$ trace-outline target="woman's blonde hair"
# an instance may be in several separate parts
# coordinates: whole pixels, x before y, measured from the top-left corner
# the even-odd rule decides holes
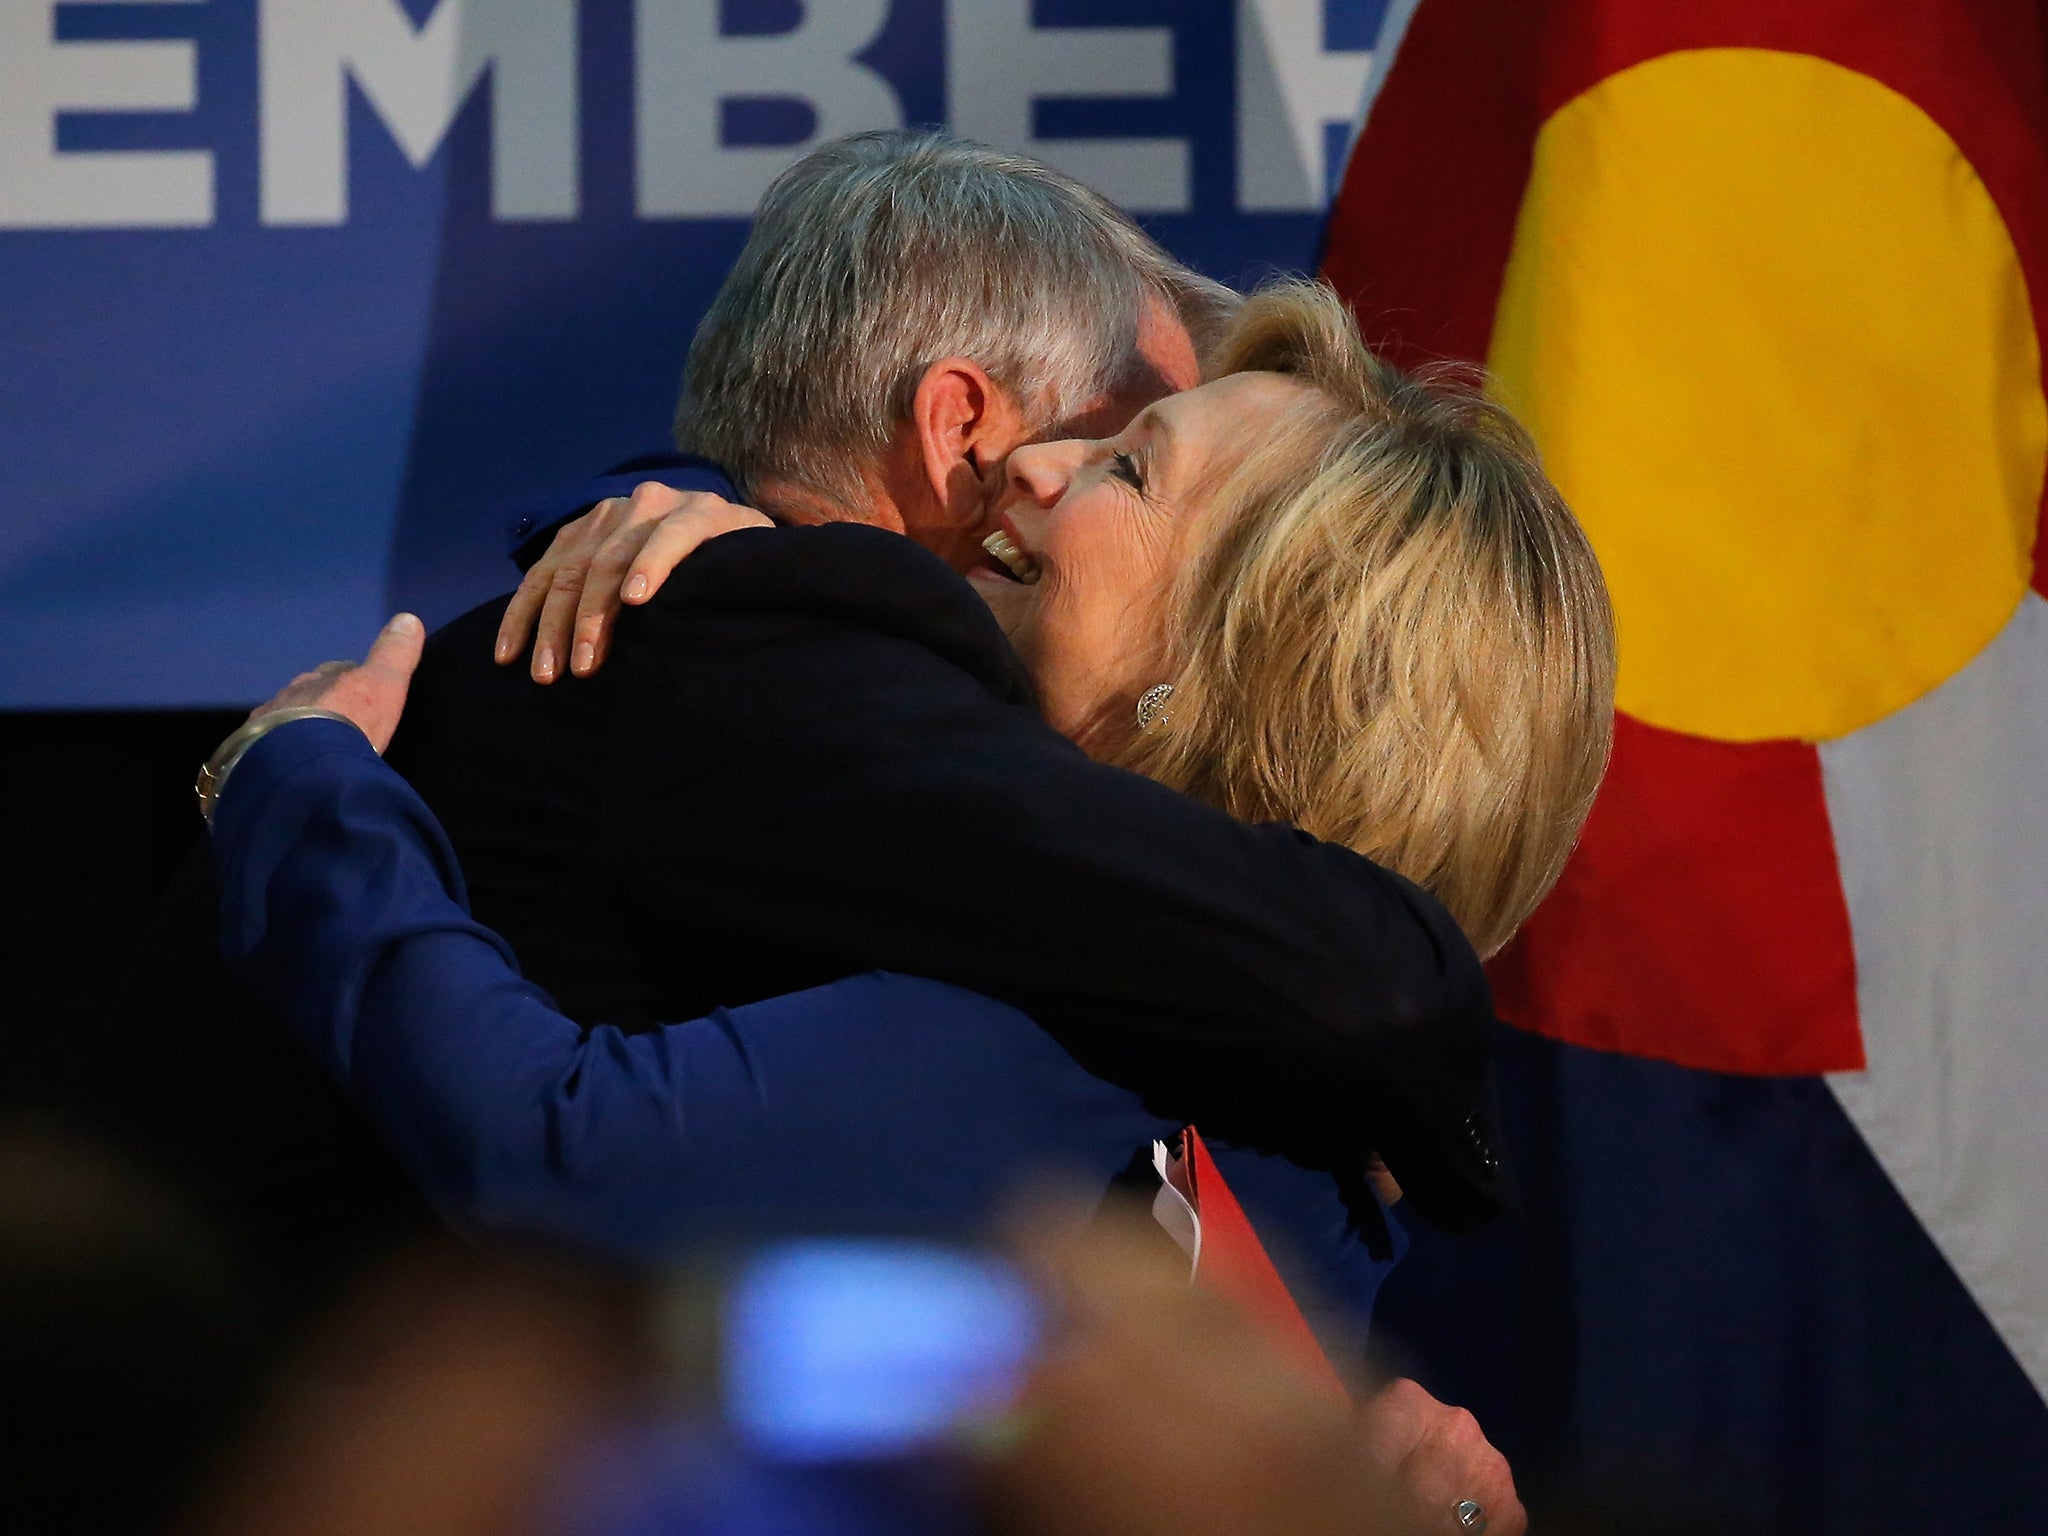
[[[1408,376],[1371,353],[1343,301],[1320,284],[1285,282],[1254,294],[1216,345],[1208,376],[1271,370],[1311,386],[1206,489],[1205,547],[1182,576],[1166,646],[1170,720],[1134,737],[1118,761],[1249,820],[1284,820],[1371,857],[1434,892],[1484,956],[1499,950],[1556,880],[1588,812],[1611,748],[1614,653],[1612,616],[1598,561],[1576,520],[1541,470],[1532,440],[1510,414],[1446,372]]]

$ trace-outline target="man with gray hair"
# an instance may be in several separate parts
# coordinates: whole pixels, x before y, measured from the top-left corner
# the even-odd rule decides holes
[[[678,505],[664,490],[727,490],[784,522],[862,521],[908,534],[962,572],[980,562],[987,486],[1019,443],[1113,433],[1148,403],[1198,382],[1197,354],[1234,311],[1239,295],[1178,262],[1104,197],[1041,163],[935,132],[875,131],[833,141],[794,164],[765,193],[746,245],[699,326],[689,354],[674,430],[682,458],[648,458],[529,513],[518,529],[526,579],[508,611],[507,647],[546,605],[543,639],[531,659],[536,681],[552,682],[586,570],[576,558],[622,526],[653,520]],[[595,668],[601,636],[587,614],[568,661],[579,675]],[[595,509],[543,555],[543,534],[593,503]],[[629,506],[632,473],[641,473],[641,496]]]
[[[1097,193],[1037,162],[936,134],[868,133],[836,141],[797,163],[766,193],[746,247],[701,324],[689,357],[675,435],[685,447],[723,464],[745,495],[774,510],[812,500],[828,518],[872,493],[865,474],[890,456],[929,365],[943,358],[972,359],[1012,399],[1020,428],[1034,436],[1093,435],[1188,380],[1194,360],[1183,326],[1210,330],[1236,297],[1178,264]]]

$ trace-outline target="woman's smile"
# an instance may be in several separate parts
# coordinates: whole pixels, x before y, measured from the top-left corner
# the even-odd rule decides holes
[[[1034,586],[1042,574],[1034,558],[1021,549],[1010,532],[1003,528],[999,528],[982,540],[982,547],[1002,563],[1021,584]]]

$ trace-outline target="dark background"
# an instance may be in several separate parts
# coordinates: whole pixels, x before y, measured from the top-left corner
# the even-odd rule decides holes
[[[5,1028],[0,1053],[0,1095],[6,1106],[84,1107],[92,1102],[92,1064],[85,1043],[123,976],[138,931],[171,874],[203,831],[190,787],[198,767],[244,712],[224,709],[162,712],[0,713],[0,804],[7,808],[5,888],[14,893],[5,933]]]

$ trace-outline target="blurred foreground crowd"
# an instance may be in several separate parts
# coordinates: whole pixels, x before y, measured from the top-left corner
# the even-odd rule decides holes
[[[113,1150],[47,1122],[18,1120],[0,1132],[0,1449],[11,1531],[116,1533],[512,1533],[977,1531],[1176,1536],[1378,1536],[1449,1529],[1459,1490],[1435,1486],[1444,1469],[1488,1453],[1474,1422],[1403,1380],[1345,1403],[1309,1377],[1236,1306],[1187,1283],[1186,1264],[1143,1213],[1049,1200],[1011,1223],[992,1254],[965,1271],[995,1287],[1022,1276],[1045,1322],[1019,1374],[976,1413],[921,1433],[798,1441],[747,1424],[728,1295],[712,1270],[652,1281],[492,1259],[428,1236],[337,1282],[305,1316],[284,1316],[205,1211]],[[870,1363],[930,1345],[914,1296],[870,1290],[841,1297],[837,1339],[816,1339],[773,1388],[787,1398],[832,1375],[849,1331],[862,1336]],[[1493,1530],[1520,1528],[1502,1463]],[[868,1393],[904,1393],[885,1371],[866,1381]],[[860,1404],[868,1430],[889,1404]]]

